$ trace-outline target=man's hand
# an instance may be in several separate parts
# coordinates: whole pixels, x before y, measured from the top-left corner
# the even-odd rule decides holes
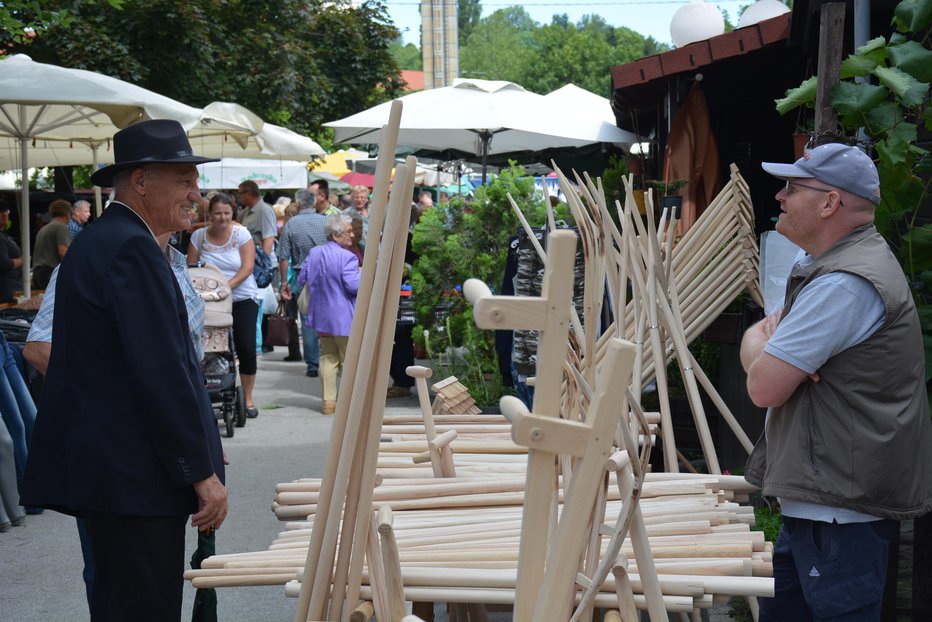
[[[764,348],[778,326],[780,318],[780,310],[751,326],[745,333],[742,339],[740,350],[740,360],[745,371],[748,371],[750,367],[763,353]]]
[[[198,497],[199,511],[191,517],[191,525],[202,531],[210,531],[218,529],[226,517],[228,497],[227,490],[215,474],[210,477],[195,483],[194,487]]]
[[[280,291],[281,297],[284,300],[291,300],[292,295],[289,284],[283,281]]]

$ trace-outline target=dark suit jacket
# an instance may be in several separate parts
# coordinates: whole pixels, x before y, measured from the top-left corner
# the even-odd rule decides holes
[[[222,451],[216,422],[189,334],[186,311],[181,291],[161,249],[143,221],[125,205],[114,203],[75,240],[60,268],[56,292],[51,357],[31,445],[22,495],[23,504],[47,507],[74,514],[95,511],[137,516],[170,516],[196,512],[197,502],[192,484],[216,473],[223,480]]]

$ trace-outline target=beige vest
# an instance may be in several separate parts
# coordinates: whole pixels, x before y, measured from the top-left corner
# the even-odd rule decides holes
[[[904,519],[920,516],[932,510],[932,431],[925,385],[923,345],[918,316],[903,273],[886,243],[872,225],[862,225],[805,268],[791,273],[782,317],[789,315],[800,291],[816,276],[841,270],[868,279],[882,296],[887,315],[880,329],[863,342],[831,357],[819,371],[820,382],[803,382],[784,405],[773,408],[765,430],[747,463],[746,480],[762,488],[764,494],[850,509],[887,518]]]

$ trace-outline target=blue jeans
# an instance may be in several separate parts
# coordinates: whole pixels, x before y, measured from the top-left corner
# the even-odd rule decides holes
[[[307,366],[307,371],[318,371],[320,354],[318,339],[316,331],[307,325],[307,316],[300,313],[300,321],[301,325],[303,346],[303,356]]]
[[[534,388],[526,383],[526,376],[521,376],[518,374],[515,362],[512,359],[511,368],[513,382],[513,386],[517,397],[526,405],[529,410],[533,408],[533,404]],[[524,381],[520,379],[524,377]]]
[[[775,585],[775,597],[760,599],[760,622],[874,622],[880,619],[890,540],[896,523],[892,520],[842,524],[822,522],[784,516],[782,529],[775,544],[773,560]]]
[[[33,431],[36,415],[36,407],[15,361],[14,355],[1,331],[0,333],[0,363],[4,371],[0,375],[0,413],[14,443],[14,452],[17,480],[21,482],[25,469],[28,452],[27,447]]]

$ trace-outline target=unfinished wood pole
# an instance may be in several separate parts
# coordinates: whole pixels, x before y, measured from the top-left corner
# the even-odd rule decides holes
[[[326,494],[321,509],[328,520],[314,530],[308,551],[305,579],[302,583],[295,614],[295,622],[305,622],[312,617],[318,620],[323,619],[330,588],[330,581],[335,553],[339,519],[346,490],[349,471],[349,464],[340,465],[343,451],[334,451],[338,447],[350,452],[353,445],[353,438],[345,431],[357,429],[361,418],[361,412],[351,420],[348,407],[352,391],[343,391],[338,395],[337,416],[332,428],[330,448],[321,489]],[[376,178],[370,215],[370,229],[377,235],[382,231],[393,157],[383,157],[377,163]],[[354,387],[356,366],[360,359],[366,321],[365,313],[354,314],[347,350],[343,379],[344,386]],[[380,244],[374,244],[364,259],[356,303],[361,310],[370,306]],[[397,99],[391,106],[388,123],[383,129],[380,153],[394,155],[403,105]],[[311,598],[316,593],[317,599]]]
[[[640,290],[648,292],[645,302],[648,312],[648,330],[654,362],[654,374],[660,405],[664,463],[665,470],[673,472],[678,471],[678,464],[676,456],[676,445],[673,431],[672,414],[670,410],[668,388],[665,366],[661,363],[666,359],[663,338],[660,333],[660,324],[657,312],[657,295],[655,268],[655,263],[651,259],[652,255],[648,255],[646,285],[641,285]],[[632,213],[632,219],[635,226],[642,234],[645,238],[643,225],[638,214]],[[637,250],[632,246],[630,250],[633,254]],[[635,272],[635,277],[640,278],[639,274]]]
[[[350,622],[369,622],[374,615],[375,617],[375,612],[373,604],[368,601],[363,601],[355,608],[354,608],[350,614]]]
[[[589,413],[590,433],[586,441],[585,452],[576,466],[576,473],[566,495],[563,513],[555,534],[553,548],[540,589],[533,619],[541,620],[554,615],[561,619],[569,617],[572,600],[562,586],[572,585],[585,544],[587,533],[586,524],[589,520],[602,478],[605,463],[611,452],[611,446],[620,414],[616,407],[622,400],[630,378],[634,355],[634,346],[618,339],[609,345],[610,350],[602,369],[600,380],[595,389],[595,398]]]
[[[635,603],[633,592],[630,580],[628,576],[628,559],[621,553],[616,560],[612,568],[613,574],[615,578],[615,586],[618,602],[620,619],[626,622],[635,622],[641,619]]]
[[[378,326],[378,335],[376,364],[368,367],[368,389],[356,402],[369,413],[368,433],[359,435],[365,449],[360,458],[364,463],[360,487],[360,507],[371,507],[377,467],[382,414],[389,376],[388,372],[395,324],[399,302],[397,293],[400,289],[404,263],[404,252],[410,218],[411,203],[408,199],[413,193],[416,159],[410,155],[404,164],[397,166],[395,176],[396,192],[392,196],[392,217],[386,230],[386,235],[394,235],[394,240],[387,242],[383,240],[382,244],[391,250],[391,260],[388,264],[388,273],[382,293],[383,302],[374,310],[377,317],[373,318],[374,326]],[[352,547],[345,599],[355,603],[359,598],[359,591],[364,560],[363,547]],[[354,541],[366,538],[368,521],[357,515]],[[345,606],[336,596],[345,596],[337,591],[343,585],[334,580],[334,599],[341,609]],[[373,396],[379,396],[380,402],[376,407]]]
[[[389,621],[394,622],[401,622],[406,614],[403,580],[398,547],[392,527],[393,520],[391,506],[383,505],[378,512],[378,531],[380,538],[385,575],[387,596],[389,608]]]
[[[658,578],[643,516],[639,505],[633,505],[630,526],[630,538],[642,583],[648,611],[651,622],[667,622],[667,617],[663,597]],[[617,482],[622,498],[627,499],[633,497],[635,489],[633,476],[630,471],[630,460],[629,465],[618,472]]]
[[[539,299],[529,298],[528,303],[543,299],[546,310],[538,346],[537,384],[534,397],[534,414],[557,419],[560,413],[563,361],[565,357],[572,297],[573,267],[575,257],[576,235],[568,231],[556,231],[549,236],[550,248],[543,278],[542,294]],[[531,619],[539,587],[543,576],[556,471],[555,466],[556,452],[531,450],[528,455],[527,485],[523,517],[524,525],[519,552],[519,564],[515,611],[516,619]],[[498,313],[502,321],[488,323],[484,318],[494,319],[494,301],[488,313],[481,313],[480,298],[473,298],[477,325],[483,328],[526,328],[527,319],[525,315]],[[552,364],[544,366],[544,360]]]
[[[427,379],[431,377],[433,372],[430,368],[415,365],[406,367],[406,374],[414,378],[417,386],[419,405],[422,413],[424,426],[428,441],[432,441],[436,436],[433,417],[433,411],[429,400]],[[443,475],[439,452],[430,451],[430,461],[435,477],[442,477]]]
[[[387,580],[378,535],[378,527],[376,513],[372,512],[370,516],[370,536],[367,541],[367,555],[369,582],[371,589],[371,599],[377,620],[389,619],[391,609],[388,594]]]

